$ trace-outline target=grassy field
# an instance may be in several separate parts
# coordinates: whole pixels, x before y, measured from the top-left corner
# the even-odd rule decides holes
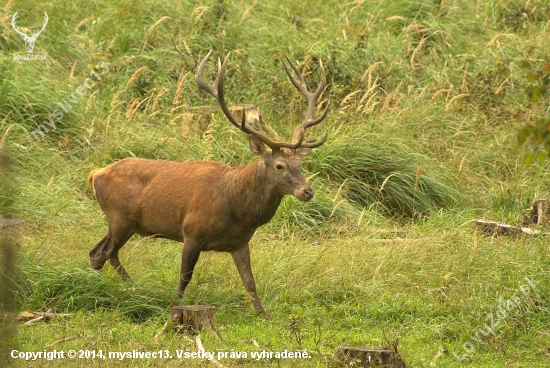
[[[475,220],[483,218],[522,226],[531,200],[549,197],[548,163],[523,164],[528,148],[516,143],[521,128],[548,114],[548,97],[531,103],[527,91],[532,71],[543,73],[550,60],[550,10],[546,0],[407,0],[293,1],[213,0],[91,1],[87,2],[11,0],[0,6],[0,148],[10,157],[11,171],[1,178],[0,217],[17,217],[26,220],[19,232],[16,264],[2,264],[3,282],[12,289],[17,311],[50,311],[72,315],[28,326],[3,322],[0,364],[37,367],[84,366],[215,367],[216,363],[203,358],[177,358],[177,352],[197,352],[197,338],[162,330],[172,305],[203,304],[216,306],[219,336],[205,331],[199,336],[206,351],[229,354],[218,361],[222,366],[330,367],[337,348],[343,345],[369,347],[396,346],[408,367],[550,367],[550,263],[547,237],[489,237],[475,231]],[[319,82],[321,60],[329,83],[320,108],[331,102],[330,115],[308,135],[319,137],[328,128],[329,140],[303,160],[304,172],[317,194],[308,204],[286,197],[273,220],[257,232],[251,242],[252,268],[268,318],[257,317],[228,253],[203,253],[182,302],[176,296],[182,244],[165,240],[133,237],[121,251],[121,261],[137,283],[125,284],[108,265],[100,274],[90,270],[87,253],[106,232],[106,220],[85,181],[90,170],[129,156],[179,161],[216,160],[235,166],[254,162],[245,137],[218,112],[206,119],[189,113],[189,107],[215,104],[212,98],[195,86],[196,63],[212,49],[216,59],[232,52],[225,87],[228,102],[259,104],[266,122],[282,137],[289,137],[308,106],[287,79],[279,55],[285,54],[303,70],[311,87]],[[174,356],[155,359],[110,359],[94,358],[28,361],[9,357],[13,349],[23,352],[83,350],[109,352],[162,352]],[[16,10],[18,28],[29,33],[42,27],[45,11],[50,20],[32,50],[35,60],[26,60],[25,42],[10,24]],[[275,358],[275,352],[307,350],[308,359]],[[273,356],[255,360],[251,352],[273,352]],[[212,60],[206,72],[213,79],[216,63]],[[12,313],[4,299],[3,313]]]

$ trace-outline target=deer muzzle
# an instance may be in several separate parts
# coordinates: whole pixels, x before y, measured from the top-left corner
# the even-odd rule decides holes
[[[308,185],[308,186],[302,188],[296,191],[294,195],[300,200],[303,201],[308,201],[312,199],[314,195],[314,192],[312,188]]]

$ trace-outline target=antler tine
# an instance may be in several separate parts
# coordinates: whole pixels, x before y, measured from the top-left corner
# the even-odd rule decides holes
[[[45,20],[42,27],[39,31],[35,31],[33,32],[33,36],[37,36],[43,32],[48,22],[49,18],[47,14],[46,12],[44,18]]]
[[[49,18],[46,12],[44,12],[45,16],[44,18],[45,20],[43,24],[42,29],[37,33],[39,34],[44,31],[45,28],[49,20]]]
[[[24,34],[26,37],[26,34],[20,31],[16,24],[15,23],[18,18],[18,11],[16,11],[12,17],[11,24],[12,24],[12,28],[19,34],[23,36]]]
[[[218,74],[212,85],[209,85],[204,78],[204,70],[212,53],[212,49],[206,56],[200,64],[195,78],[198,85],[207,92],[216,98],[222,110],[230,122],[241,130],[241,125],[230,112],[224,99],[223,84],[223,79],[225,71],[230,55],[230,53],[227,54],[222,64],[219,58],[218,61]],[[246,127],[244,127],[246,133],[250,134]]]
[[[209,85],[205,80],[203,74],[204,74],[204,70],[209,59],[212,53],[212,49],[209,52],[199,65],[195,79],[198,85],[207,92],[213,96],[217,99],[218,98],[217,94],[217,90],[216,86],[218,81],[217,77],[212,86]],[[230,55],[228,53],[227,57]]]
[[[318,98],[322,94],[326,87],[326,74],[321,62],[320,64],[321,74],[319,85],[315,91],[311,92],[307,89],[307,85],[299,70],[296,68],[287,55],[285,55],[285,58],[298,78],[298,82],[293,76],[281,56],[281,58],[285,70],[291,82],[298,90],[301,94],[305,96],[308,101],[308,108],[303,122],[296,128],[291,142],[302,140],[306,129],[319,123],[324,120],[328,112],[329,105],[328,104],[320,117],[314,118]],[[328,135],[328,131],[323,138],[318,142],[313,143],[309,142],[303,143],[300,147],[313,148],[319,146],[324,143]]]
[[[329,104],[327,104],[327,106],[324,111],[322,115],[318,118],[306,124],[304,124],[304,126],[300,131],[300,135],[299,140],[302,141],[305,130],[305,129],[309,127],[317,124],[324,120],[326,116],[328,113]],[[317,147],[321,145],[325,142],[328,137],[328,130],[327,130],[322,138],[318,141],[314,140],[309,142],[302,143],[300,147],[309,148],[313,148]]]
[[[25,33],[20,31],[18,26],[17,28],[15,23],[18,18],[18,11],[16,11],[12,17],[11,23],[14,30],[21,35],[28,35]],[[33,35],[41,34],[39,33],[43,32],[49,20],[49,18],[46,12],[44,12],[45,16],[44,17],[44,22],[42,27],[39,31],[35,31],[34,30]]]
[[[321,140],[317,141],[314,139],[311,141],[302,143],[300,147],[307,148],[314,148],[318,147],[324,143],[328,137],[328,130],[327,130]]]
[[[222,64],[218,59],[218,74],[213,84],[209,85],[205,80],[203,75],[208,61],[212,53],[212,49],[206,56],[200,64],[195,78],[198,85],[207,92],[216,98],[224,114],[231,123],[245,133],[254,136],[270,147],[273,151],[277,151],[283,148],[295,149],[301,146],[303,141],[303,136],[294,143],[277,142],[263,134],[246,126],[245,123],[245,113],[243,109],[243,112],[242,122],[240,124],[232,114],[227,105],[224,98],[223,83],[223,78],[230,54],[228,53]]]

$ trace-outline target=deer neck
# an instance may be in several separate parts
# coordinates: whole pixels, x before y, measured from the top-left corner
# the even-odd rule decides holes
[[[279,206],[283,196],[277,190],[276,183],[268,177],[265,165],[262,160],[258,161],[243,167],[233,168],[228,174],[225,187],[231,199],[230,207],[237,221],[243,225],[254,229],[270,221]]]

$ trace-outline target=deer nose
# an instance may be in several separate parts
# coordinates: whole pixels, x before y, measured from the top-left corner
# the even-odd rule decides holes
[[[305,201],[308,201],[312,199],[314,195],[314,192],[312,188],[308,188],[306,189],[305,189],[303,193],[304,193],[304,197]]]

